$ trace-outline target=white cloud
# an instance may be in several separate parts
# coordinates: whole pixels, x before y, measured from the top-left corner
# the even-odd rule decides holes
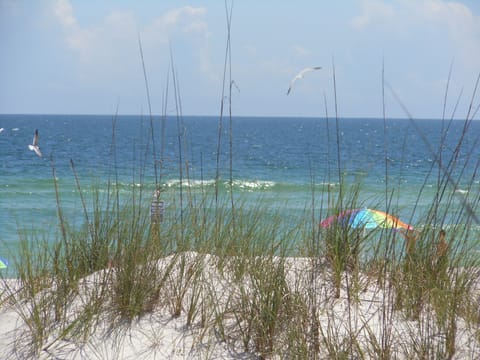
[[[170,10],[161,16],[154,19],[141,28],[137,25],[134,13],[125,11],[113,11],[100,23],[84,27],[76,19],[71,3],[67,0],[56,0],[53,4],[53,13],[66,35],[66,41],[70,48],[78,53],[84,61],[94,61],[100,50],[104,53],[120,47],[125,46],[125,40],[135,39],[140,32],[145,42],[150,42],[152,46],[160,44],[167,44],[171,38],[180,34],[191,38],[196,35],[205,39],[209,37],[208,26],[204,19],[206,12],[205,8],[187,6]]]
[[[54,4],[53,11],[57,18],[64,27],[75,27],[77,24],[73,14],[73,9],[69,1],[67,0],[57,0]]]
[[[310,55],[310,51],[304,47],[299,45],[294,45],[292,48],[293,51],[296,56],[301,57],[305,57],[309,55]]]
[[[373,30],[378,31],[390,41],[394,41],[396,36],[403,33],[408,33],[413,43],[421,35],[430,33],[436,35],[430,39],[442,45],[445,50],[445,56],[457,58],[462,65],[467,64],[474,71],[478,71],[478,59],[480,55],[480,17],[475,15],[467,6],[457,1],[433,0],[393,0],[387,4],[381,0],[362,0],[360,14],[351,20],[350,25],[354,30],[363,31]],[[474,69],[476,61],[477,69]]]
[[[183,33],[198,34],[206,38],[209,34],[207,24],[204,19],[206,12],[206,8],[196,8],[189,6],[173,9],[161,16],[153,20],[152,23],[147,25],[144,29],[145,38],[152,40],[153,42],[168,43],[171,37],[179,33]]]
[[[198,7],[184,6],[184,7],[172,9],[145,26],[141,34],[144,47],[154,49],[165,48],[164,54],[170,51],[166,48],[171,43],[174,49],[183,47],[182,56],[187,50],[188,56],[192,56],[196,59],[192,63],[197,64],[199,72],[209,81],[218,82],[220,73],[211,60],[211,50],[209,41],[210,35],[208,25],[205,19],[206,13],[206,9],[202,7]]]
[[[204,16],[206,12],[205,8],[196,8],[189,6],[173,9],[168,12],[160,18],[160,23],[168,26],[172,26],[177,24],[183,20],[181,19],[187,18],[196,19],[200,16]]]
[[[55,17],[61,26],[64,33],[66,43],[80,58],[84,63],[95,63],[102,59],[107,59],[118,58],[119,54],[123,53],[125,47],[135,39],[137,31],[134,15],[129,12],[112,11],[109,15],[104,18],[102,23],[84,27],[76,20],[73,8],[68,0],[56,0],[52,9]]]
[[[370,25],[375,22],[382,21],[391,21],[395,14],[392,5],[385,4],[384,0],[363,0],[362,3],[362,13],[359,15],[353,18],[350,24],[354,30],[362,30]]]
[[[397,26],[402,25],[404,29],[415,25],[436,26],[447,26],[451,34],[455,34],[468,35],[477,34],[480,28],[480,18],[474,15],[470,9],[465,5],[461,3],[453,1],[435,0],[396,0],[387,4],[382,0],[363,0],[361,3],[361,13],[351,20],[350,25],[356,30],[363,30],[376,24],[382,24],[386,30],[390,30]]]
[[[206,14],[206,8],[188,6],[172,9],[144,24],[138,24],[135,15],[132,11],[117,11],[113,10],[99,22],[84,27],[76,18],[73,7],[68,0],[55,0],[51,11],[63,30],[66,44],[77,55],[84,65],[91,64],[89,69],[96,69],[91,73],[98,74],[102,72],[113,74],[127,71],[134,66],[136,71],[139,67],[138,50],[138,33],[142,40],[144,52],[156,57],[154,64],[158,67],[163,66],[163,71],[168,68],[165,64],[170,60],[168,47],[172,44],[173,48],[182,47],[182,55],[197,58],[193,63],[198,64],[198,70],[211,80],[216,72],[210,58],[208,39],[210,35],[205,18]]]
[[[446,27],[450,40],[456,44],[456,48],[463,54],[459,54],[465,59],[477,59],[480,57],[480,17],[474,15],[468,7],[458,2],[453,2],[434,0],[412,1],[410,0],[406,2],[410,8],[416,15],[418,21],[427,22],[428,25],[438,27]]]
[[[219,71],[213,61],[209,28],[206,19],[206,8],[200,7],[186,6],[149,14],[151,16],[140,23],[140,16],[145,16],[144,12],[136,12],[135,7],[123,8],[112,6],[105,16],[100,18],[90,17],[94,22],[84,23],[72,0],[49,0],[46,10],[49,19],[63,42],[63,48],[58,51],[61,56],[68,59],[70,81],[69,86],[79,92],[83,93],[86,99],[91,99],[92,103],[104,103],[111,104],[112,98],[131,108],[125,112],[136,112],[145,102],[144,94],[145,88],[139,51],[138,36],[141,38],[145,63],[149,82],[150,94],[153,100],[161,98],[170,61],[170,47],[172,47],[175,63],[180,77],[195,85],[183,89],[183,93],[198,93],[200,88],[205,88],[206,84],[211,88],[219,83]]]

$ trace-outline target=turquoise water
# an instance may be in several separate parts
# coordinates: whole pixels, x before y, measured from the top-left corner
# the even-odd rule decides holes
[[[233,193],[247,205],[261,205],[284,214],[286,219],[304,216],[304,210],[310,208],[313,196],[316,209],[327,212],[326,193],[340,194],[340,175],[347,185],[361,182],[359,205],[386,209],[387,198],[391,198],[392,209],[407,222],[421,223],[437,192],[439,175],[444,176],[438,162],[453,175],[445,194],[452,194],[448,206],[461,205],[464,198],[475,206],[479,196],[480,122],[415,120],[349,119],[274,118],[237,117],[223,120],[220,130],[218,117],[152,118],[138,116],[18,115],[0,115],[0,169],[0,254],[8,247],[15,247],[19,240],[19,231],[36,232],[54,237],[56,229],[56,205],[54,175],[57,180],[62,209],[67,217],[82,222],[82,207],[71,164],[72,160],[87,200],[94,189],[105,189],[108,182],[117,182],[121,193],[127,195],[134,189],[142,188],[150,196],[157,183],[161,185],[166,199],[166,217],[173,198],[178,198],[181,176],[183,188],[198,193],[214,190],[217,168],[217,151],[220,138],[218,165],[222,193],[229,191],[230,164],[232,160]],[[35,129],[39,129],[41,150],[44,155],[41,159],[28,149]],[[453,216],[448,222],[461,221]],[[230,160],[230,138],[232,142],[232,156]]]

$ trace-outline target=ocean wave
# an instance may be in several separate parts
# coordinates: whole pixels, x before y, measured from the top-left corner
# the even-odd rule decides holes
[[[269,189],[275,186],[277,184],[276,183],[272,181],[252,180],[233,180],[233,185],[241,189],[253,191],[253,190],[264,189]]]
[[[215,179],[204,180],[200,180],[184,179],[181,181],[178,179],[172,179],[163,184],[167,188],[177,188],[181,186],[191,188],[193,189],[208,188],[214,187],[216,183]],[[255,180],[233,180],[232,184],[234,188],[242,190],[260,190],[269,189],[275,186],[277,184],[273,181]],[[223,180],[218,183],[222,188],[227,189],[230,185],[230,181]]]
[[[236,179],[232,182],[225,180],[218,181],[219,189],[229,191],[231,186],[232,186],[234,190],[242,192],[254,192],[273,191],[281,193],[286,192],[305,192],[309,193],[312,187],[312,184],[308,183],[294,182],[280,182],[272,180],[244,179]],[[181,181],[178,179],[171,179],[164,184],[164,187],[170,189],[176,189],[181,186],[192,189],[199,189],[203,188],[210,189],[215,187],[216,183],[215,179],[203,180],[199,180],[185,179]],[[339,187],[339,183],[331,182],[321,182],[313,185],[316,190],[325,191],[336,191]]]
[[[165,187],[170,188],[176,188],[181,186],[191,188],[197,188],[213,186],[215,184],[215,180],[214,179],[208,180],[202,180],[182,179],[184,180],[177,179],[173,179],[168,181],[164,184]]]
[[[320,183],[317,183],[316,186],[328,188],[334,188],[340,185],[339,183],[331,182],[324,182]]]

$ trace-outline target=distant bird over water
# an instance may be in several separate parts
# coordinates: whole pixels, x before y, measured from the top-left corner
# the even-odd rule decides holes
[[[34,135],[32,144],[29,144],[28,147],[31,151],[33,151],[40,157],[42,157],[42,154],[39,147],[38,142],[38,129],[36,129]]]
[[[308,67],[300,71],[292,80],[288,89],[287,94],[288,96],[291,91],[294,84],[296,80],[301,79],[303,78],[305,73],[312,71],[318,70],[322,68],[323,67],[317,66],[313,67]]]

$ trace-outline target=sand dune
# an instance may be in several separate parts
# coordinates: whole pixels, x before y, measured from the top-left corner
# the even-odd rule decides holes
[[[2,305],[0,316],[0,358],[81,359],[250,359],[259,358],[254,350],[245,351],[233,316],[224,316],[223,321],[225,336],[221,336],[219,328],[211,317],[206,320],[207,326],[201,326],[199,319],[187,327],[187,307],[193,295],[191,286],[185,293],[183,310],[179,316],[173,316],[166,306],[158,306],[153,311],[130,323],[112,319],[107,314],[83,341],[68,335],[63,337],[61,328],[51,330],[38,355],[30,353],[32,340],[28,325],[20,315],[29,309],[29,304],[16,296],[6,296],[19,288],[19,280],[3,280]],[[355,335],[355,339],[367,358],[372,357],[376,347],[388,336],[392,358],[411,358],[412,352],[426,325],[435,326],[430,319],[428,308],[416,322],[406,318],[403,312],[393,310],[387,285],[384,290],[374,281],[363,275],[358,283],[362,286],[355,300],[346,283],[351,285],[353,281],[347,273],[343,277],[339,299],[335,298],[329,272],[323,263],[313,267],[311,260],[303,258],[289,258],[284,262],[288,293],[303,296],[308,292],[316,294],[318,320],[320,325],[319,348],[320,358],[330,358],[326,341],[329,338],[340,346],[343,340]],[[216,299],[216,312],[226,311],[231,304],[240,304],[234,297],[240,295],[238,279],[225,272],[219,272],[213,256],[206,256],[195,253],[185,253],[180,255],[185,260],[185,264],[202,263],[202,278],[209,287],[210,299]],[[80,282],[78,295],[72,298],[68,310],[72,318],[83,311],[87,295],[108,277],[115,276],[115,269],[107,269],[91,275]],[[477,329],[471,329],[460,320],[457,326],[455,359],[469,358],[480,353]],[[164,271],[173,260],[173,255],[158,262],[158,271]],[[429,340],[434,347],[446,340],[440,333]],[[176,278],[174,273],[182,270],[179,268],[172,268],[172,279]],[[251,279],[246,278],[243,283],[248,285]],[[286,359],[293,355],[285,354]]]

